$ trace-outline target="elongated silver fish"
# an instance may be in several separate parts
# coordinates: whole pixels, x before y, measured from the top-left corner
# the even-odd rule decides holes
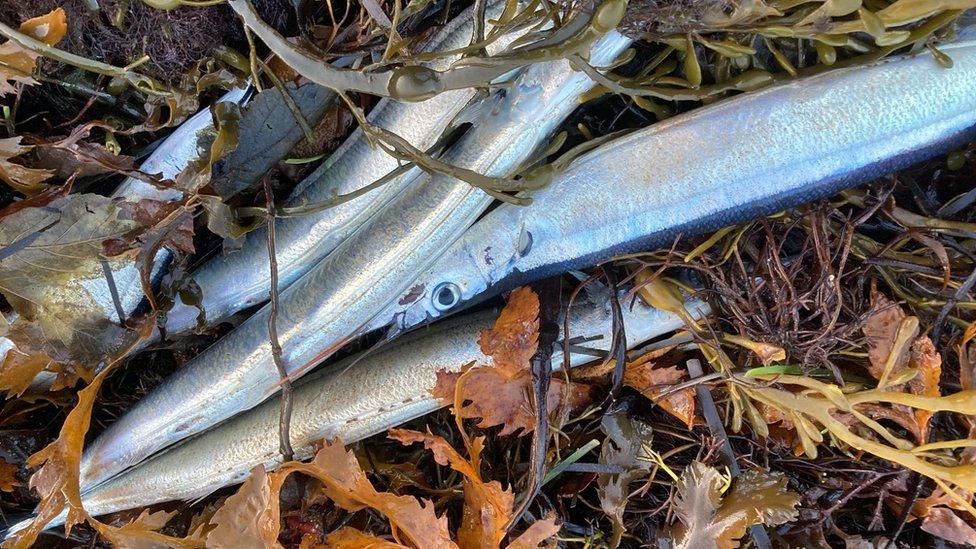
[[[193,159],[198,157],[198,135],[214,128],[209,108],[200,111],[182,123],[144,160],[140,167],[141,171],[148,174],[158,174],[165,179],[174,179]],[[112,279],[118,293],[119,307],[115,304],[108,282],[105,278],[92,279],[84,282],[84,286],[101,309],[106,318],[122,323],[125,318],[119,318],[119,309],[126,315],[131,314],[144,299],[139,273],[134,261],[112,261]],[[151,199],[165,201],[180,199],[181,193],[174,189],[162,189],[129,176],[119,186],[112,195],[132,201]],[[37,375],[32,386],[33,390],[45,390],[56,377],[53,373],[44,371]],[[245,99],[246,87],[238,87],[224,94],[217,102],[224,101],[238,103]],[[169,251],[163,248],[156,254],[155,269],[160,274],[169,259]],[[7,337],[0,337],[0,362],[2,362],[7,351],[15,348],[15,344]],[[5,317],[8,322],[14,322],[18,316],[14,313]]]
[[[369,321],[454,242],[492,201],[485,193],[449,176],[437,175],[415,185],[339,246],[337,250],[282,293],[278,323],[285,367],[292,377],[298,377],[361,332]],[[109,428],[88,447],[81,462],[82,486],[88,489],[167,446],[206,429],[235,414],[251,408],[276,392],[280,382],[268,341],[267,324],[271,308],[265,307],[162,383]],[[473,126],[446,155],[447,162],[490,175],[505,175],[517,168],[578,104],[579,97],[593,85],[587,75],[572,70],[567,61],[541,63],[527,68],[510,89],[491,95],[490,115]],[[628,47],[630,40],[614,32],[597,41],[590,54],[593,64],[608,64]]]
[[[363,223],[419,177],[423,171],[415,167],[382,186],[347,202],[317,213],[275,220],[276,254],[279,271],[279,290],[284,290],[331,252]],[[202,303],[208,322],[218,321],[242,309],[268,301],[270,277],[266,230],[260,229],[248,234],[241,250],[213,258],[191,274],[204,293]],[[398,168],[401,162],[384,151],[372,145],[362,129],[357,129],[329,158],[297,187],[286,205],[291,206],[320,202],[357,191]],[[461,111],[479,93],[474,89],[462,89],[441,94],[421,103],[404,103],[384,99],[370,112],[369,121],[400,136],[419,149],[424,151],[435,144]],[[468,46],[473,30],[473,12],[470,8],[441,29],[424,47],[424,51],[448,51]],[[198,308],[180,302],[168,313],[166,327],[172,334],[195,328]],[[490,44],[490,52],[502,51],[519,35],[512,33]],[[428,64],[431,69],[442,70],[458,59],[457,55],[443,57]],[[492,1],[488,16],[499,14],[504,3]]]
[[[965,40],[941,47],[954,60],[952,69],[940,65],[928,52],[880,61],[867,66],[840,69],[739,96],[664,121],[601,146],[570,165],[552,185],[535,194],[531,207],[502,205],[476,224],[372,324],[373,329],[391,324],[408,327],[445,314],[525,282],[604,261],[614,256],[671,244],[675,238],[713,230],[822,197],[953,149],[976,137],[976,33],[967,33]]]
[[[488,363],[478,346],[479,332],[491,326],[497,312],[487,311],[445,321],[410,334],[389,347],[335,364],[303,381],[294,391],[291,436],[297,459],[311,457],[313,442],[339,437],[345,443],[355,442],[442,407],[430,394],[438,370],[455,371],[473,361]],[[223,486],[241,482],[252,468],[260,464],[271,470],[281,464],[278,441],[279,402],[277,397],[128,471],[88,492],[83,498],[84,508],[94,516],[170,500],[191,500],[206,495]],[[586,337],[588,347],[608,351],[612,340],[612,319],[607,299],[598,303],[586,299],[569,309],[569,338]],[[621,310],[628,344],[634,347],[652,338],[680,328],[683,322],[677,316],[648,306],[639,300]],[[694,318],[709,314],[707,304],[692,300],[685,307]],[[570,364],[574,366],[595,360],[592,355],[570,354]],[[552,366],[562,365],[562,349],[558,344]],[[63,515],[48,526],[53,527],[63,523]]]
[[[213,128],[212,116],[208,107],[198,112],[178,126],[141,164],[140,171],[149,174],[159,174],[166,179],[174,179],[191,161],[199,156],[198,135]],[[112,278],[117,290],[121,309],[126,314],[130,314],[144,299],[139,273],[135,262],[128,261],[112,271]],[[175,189],[162,189],[129,176],[120,185],[112,195],[132,201],[151,199],[163,201],[179,200],[183,194]],[[87,284],[90,293],[102,307],[107,318],[120,322],[125,321],[119,317],[106,279],[91,279]],[[217,101],[240,103],[246,97],[246,87],[240,87],[228,92]],[[163,249],[156,255],[155,266],[160,272],[169,260],[169,250]]]

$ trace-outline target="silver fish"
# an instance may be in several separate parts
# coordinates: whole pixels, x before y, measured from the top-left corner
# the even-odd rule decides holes
[[[278,322],[284,365],[291,376],[296,378],[362,332],[367,323],[450,246],[491,202],[491,198],[476,188],[447,176],[438,175],[412,187],[338,247],[336,251],[282,293]],[[266,328],[271,309],[267,306],[163,382],[110,427],[87,448],[81,464],[82,486],[87,489],[139,462],[159,450],[256,405],[276,392],[280,382],[272,357]],[[446,155],[447,162],[490,175],[507,175],[530,157],[535,149],[577,105],[579,97],[593,85],[585,74],[574,71],[566,61],[541,63],[527,68],[508,91],[491,95],[490,115],[473,126]],[[598,65],[608,64],[627,48],[631,40],[613,32],[599,40],[591,50],[591,61]]]
[[[275,220],[276,254],[279,272],[279,290],[283,290],[311,269],[369,218],[416,180],[424,172],[415,167],[381,187],[342,204],[317,213]],[[203,293],[202,303],[208,323],[219,321],[244,308],[267,301],[270,287],[269,262],[265,229],[260,229],[247,234],[242,249],[229,254],[212,258],[191,274]],[[296,206],[324,201],[338,195],[353,193],[397,169],[401,162],[384,151],[374,147],[361,129],[357,129],[328,159],[295,189],[286,206]],[[462,110],[479,93],[473,89],[462,89],[441,94],[421,103],[405,103],[384,99],[368,114],[370,122],[401,136],[421,151],[433,146]],[[450,51],[470,44],[473,29],[473,11],[469,9],[440,30],[424,47],[424,51]],[[167,316],[166,328],[171,333],[187,332],[195,327],[198,311],[196,307],[178,302]],[[519,34],[512,33],[491,44],[490,53],[504,50]],[[446,56],[430,63],[429,68],[444,70],[460,56]],[[492,1],[489,17],[499,14],[504,3]]]
[[[174,179],[198,154],[198,136],[214,127],[209,108],[198,112],[178,126],[141,164],[140,171],[149,174],[157,174],[166,179]],[[121,311],[128,316],[143,302],[144,296],[138,269],[133,261],[113,261],[112,278],[117,289]],[[183,195],[176,189],[163,189],[129,176],[118,187],[112,195],[132,201],[151,199],[163,201],[177,200]],[[101,309],[106,318],[119,322],[126,320],[120,319],[107,279],[98,278],[85,281],[84,286]],[[35,377],[31,390],[45,390],[56,377],[53,373],[44,371]],[[231,89],[217,101],[240,103],[246,98],[246,87]],[[169,258],[169,252],[164,248],[157,253],[154,266],[157,273],[161,273]],[[0,362],[2,362],[7,351],[15,348],[15,344],[7,337],[0,337]],[[11,324],[19,317],[16,313],[5,315],[5,320]]]
[[[203,132],[214,129],[209,107],[198,112],[178,126],[141,164],[140,171],[149,174],[160,174],[165,179],[174,179],[191,161],[199,156],[198,137]],[[113,270],[112,277],[117,290],[122,311],[129,315],[143,301],[144,297],[138,270],[134,262],[130,261]],[[137,179],[129,177],[120,184],[113,195],[132,201],[147,199],[163,201],[179,200],[183,195],[178,189],[162,189]],[[88,290],[102,307],[107,318],[120,322],[125,320],[119,318],[107,281],[100,278],[90,280],[87,284]],[[217,101],[240,103],[246,96],[246,86],[232,89]],[[170,253],[162,248],[155,258],[155,267],[160,273],[169,260]]]
[[[443,315],[527,281],[599,263],[618,255],[669,245],[678,237],[711,231],[825,196],[951,150],[976,137],[976,33],[965,40],[940,47],[953,59],[953,68],[944,68],[928,52],[884,60],[863,66],[839,69],[738,96],[655,124],[601,146],[571,164],[551,185],[535,194],[529,207],[502,205],[477,223],[371,324],[375,330],[390,325],[406,328]]]
[[[332,365],[302,381],[293,394],[291,438],[298,460],[310,457],[317,440],[339,438],[345,443],[358,441],[440,408],[442,404],[430,396],[438,370],[456,371],[470,362],[489,363],[477,344],[480,331],[491,327],[497,312],[489,311],[450,319],[406,336],[387,348]],[[260,464],[271,470],[281,465],[278,440],[279,402],[277,397],[155,457],[90,491],[83,498],[84,508],[95,516],[171,500],[192,500],[207,495],[221,487],[241,482],[252,468]],[[582,300],[569,309],[569,338],[585,337],[589,348],[608,351],[612,341],[612,318],[608,300]],[[622,318],[628,344],[634,346],[682,327],[683,321],[675,315],[647,306],[637,299],[631,307],[622,307]],[[704,317],[709,311],[707,304],[693,300],[685,305],[692,317]],[[595,360],[592,355],[570,354],[571,367]],[[553,367],[562,366],[561,345],[553,358]],[[52,528],[64,522],[64,514],[48,525]],[[23,524],[12,527],[14,533]]]

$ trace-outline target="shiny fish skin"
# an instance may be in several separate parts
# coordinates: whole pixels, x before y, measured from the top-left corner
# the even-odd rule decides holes
[[[332,251],[370,217],[422,175],[420,168],[414,168],[379,188],[345,203],[318,213],[275,220],[276,252],[279,269],[279,290],[284,290]],[[201,289],[208,323],[216,322],[246,307],[266,302],[268,298],[270,278],[266,231],[262,228],[248,234],[241,249],[229,254],[215,256],[191,274]],[[361,129],[356,129],[329,158],[297,187],[286,205],[291,206],[319,202],[358,190],[396,169],[402,163],[384,151],[371,145]],[[473,88],[447,92],[421,103],[403,103],[384,99],[368,114],[369,121],[402,137],[420,150],[425,150],[434,145],[458,114],[478,93]],[[473,26],[472,11],[468,10],[452,20],[424,47],[424,51],[445,51],[469,45]],[[170,334],[191,331],[196,325],[198,308],[178,302],[168,314],[166,326]],[[459,57],[443,57],[429,64],[432,69],[444,70]],[[507,36],[491,45],[490,51],[503,50],[516,36]],[[493,2],[492,12],[500,13],[501,3]]]
[[[492,201],[485,193],[450,177],[438,175],[414,185],[281,295],[278,328],[286,369],[296,378],[363,331],[364,326],[450,246]],[[86,449],[82,462],[82,487],[88,488],[139,462],[159,450],[257,405],[276,391],[280,382],[272,358],[266,329],[270,308],[264,308],[163,382],[112,425]],[[445,157],[448,162],[490,175],[505,175],[517,168],[578,104],[578,97],[594,85],[585,74],[573,71],[565,60],[530,66],[505,92],[491,95],[489,114],[467,131]],[[595,43],[590,57],[596,66],[612,62],[631,42],[626,38],[614,32]]]
[[[439,369],[454,371],[471,362],[488,363],[478,346],[479,332],[492,326],[498,312],[489,311],[443,321],[408,335],[385,348],[332,365],[302,381],[293,394],[291,438],[298,459],[310,458],[314,442],[337,437],[350,444],[442,407],[430,395]],[[218,488],[243,481],[251,469],[261,463],[270,470],[280,465],[278,430],[279,398],[270,399],[261,405],[122,474],[84,495],[84,509],[99,515],[170,500],[190,500],[207,495]],[[582,301],[570,308],[569,337],[594,337],[586,346],[607,351],[612,341],[612,319],[607,299],[600,302]],[[684,322],[676,316],[635,301],[632,307],[623,307],[623,318],[628,344],[633,346],[680,328]],[[699,318],[708,314],[707,304],[691,300],[686,307],[691,314]],[[591,355],[571,354],[570,363],[574,366],[595,360]],[[562,365],[561,349],[553,356],[553,367]],[[63,516],[48,526],[53,527],[63,523]]]
[[[434,306],[437,290],[447,288],[457,293],[455,309],[534,279],[606,261],[613,256],[670,245],[679,235],[690,236],[779,211],[901,169],[961,145],[976,136],[976,35],[968,28],[965,41],[939,46],[955,61],[952,69],[943,68],[929,53],[889,59],[865,66],[840,69],[745,94],[663,121],[603,145],[571,164],[549,187],[536,193],[530,207],[500,206],[474,226],[370,326],[377,329],[391,324],[409,327],[450,312]]]
[[[199,156],[197,136],[200,132],[213,129],[212,115],[209,108],[204,108],[182,123],[152,152],[140,166],[140,171],[149,174],[159,174],[166,179],[174,179],[191,161]],[[123,312],[130,315],[144,299],[144,295],[138,270],[133,261],[123,261],[120,267],[113,269],[113,278]],[[112,195],[135,202],[144,198],[163,201],[180,200],[182,193],[174,189],[161,189],[137,179],[128,177],[120,185]],[[103,278],[89,280],[86,287],[103,309],[107,318],[120,322],[126,319],[119,319],[107,281]],[[246,96],[246,87],[232,89],[217,101],[241,103]],[[157,253],[154,265],[157,276],[162,273],[170,257],[169,251],[164,248]]]

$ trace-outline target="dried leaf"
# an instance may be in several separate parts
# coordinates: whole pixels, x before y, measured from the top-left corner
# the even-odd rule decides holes
[[[277,540],[280,530],[278,502],[278,494],[272,492],[268,477],[263,466],[259,465],[252,470],[251,474],[236,493],[229,497],[213,516],[211,522],[214,526],[207,536],[207,546],[215,548],[242,549],[250,548],[259,549],[266,547],[281,547]]]
[[[614,526],[614,539],[619,540],[625,530],[622,517],[630,498],[629,485],[647,475],[652,463],[649,452],[652,433],[650,425],[628,417],[624,410],[603,416],[601,427],[607,436],[603,443],[599,460],[601,464],[620,467],[623,472],[615,474],[602,474],[597,477],[598,491],[602,510],[612,519]]]
[[[463,484],[464,504],[461,524],[457,536],[458,545],[465,548],[498,548],[506,535],[506,526],[514,516],[514,496],[510,490],[504,489],[498,481],[485,482],[477,468],[485,438],[479,437],[470,444],[472,455],[470,459],[465,459],[443,438],[432,434],[393,428],[389,433],[390,437],[405,444],[422,443],[432,452],[437,463],[450,467],[465,477]],[[534,523],[518,538],[511,543],[509,547],[535,547],[559,531],[553,516]]]
[[[301,472],[322,482],[324,491],[328,497],[345,510],[352,512],[368,507],[380,512],[388,518],[395,529],[418,547],[453,548],[457,547],[451,540],[446,517],[437,517],[432,503],[412,497],[377,491],[369,481],[353,453],[344,449],[340,442],[326,443],[310,463],[289,463],[282,466],[281,470],[270,475],[273,496],[286,476],[294,472]]]
[[[879,293],[873,293],[872,298],[872,312],[866,321],[863,330],[868,345],[869,363],[868,368],[871,375],[879,380],[887,379],[900,373],[905,369],[907,364],[909,347],[918,332],[918,320],[914,317],[908,317],[898,305]]]
[[[389,436],[405,444],[422,443],[433,453],[437,463],[448,466],[464,475],[463,491],[465,504],[463,510],[462,522],[458,532],[457,540],[461,547],[499,547],[506,534],[505,527],[513,516],[514,496],[510,490],[504,490],[498,481],[484,482],[476,465],[480,458],[480,450],[483,444],[483,438],[476,439],[471,446],[476,449],[470,461],[465,459],[444,439],[435,435],[406,430],[394,429],[389,432]]]
[[[79,476],[80,462],[85,436],[89,428],[92,409],[102,383],[129,349],[124,349],[118,355],[105,360],[109,364],[85,388],[78,392],[78,403],[67,415],[56,440],[28,458],[27,467],[32,468],[41,467],[31,477],[28,485],[42,497],[32,523],[16,534],[8,543],[8,549],[25,549],[31,546],[45,525],[66,509],[65,531],[69,533],[72,526],[86,519],[94,525],[110,528],[91,519],[81,505]],[[139,327],[133,346],[151,333],[152,324],[145,322]]]
[[[540,544],[556,535],[559,531],[560,527],[556,523],[556,517],[553,512],[546,517],[535,522],[520,535],[508,544],[507,549],[534,549],[538,548]]]
[[[797,513],[795,508],[799,501],[799,495],[786,490],[786,479],[782,474],[748,471],[737,478],[731,490],[723,497],[720,491],[725,481],[717,470],[696,460],[686,468],[677,486],[678,496],[674,503],[674,511],[680,521],[674,532],[675,548],[734,548],[749,526],[761,523],[772,527],[796,519]]]
[[[933,397],[941,396],[940,384],[942,363],[941,356],[935,348],[929,336],[921,336],[914,341],[911,348],[909,362],[909,367],[917,370],[920,374],[909,382],[909,387],[912,393]],[[918,409],[914,413],[917,424],[917,436],[919,443],[923,443],[927,440],[928,424],[934,412]]]
[[[922,522],[921,529],[926,532],[950,542],[967,546],[976,546],[976,530],[950,509],[943,507],[938,507],[931,510]]]
[[[531,403],[532,385],[530,361],[538,346],[539,306],[538,297],[529,287],[514,290],[492,329],[483,331],[480,338],[481,351],[492,359],[493,366],[478,365],[468,369],[458,376],[441,372],[432,393],[435,397],[455,403],[454,413],[461,419],[481,418],[478,427],[485,428],[502,425],[501,436],[519,432],[524,435],[535,429],[535,412]],[[554,414],[563,406],[575,407],[589,399],[589,391],[586,386],[570,382],[568,387],[564,379],[552,378],[547,396],[548,409]]]
[[[44,354],[25,354],[18,349],[14,348],[7,351],[0,361],[0,391],[6,391],[8,395],[19,396],[30,387],[37,374],[46,370],[55,371],[54,362]]]
[[[16,478],[16,474],[19,469],[17,465],[9,463],[1,457],[0,460],[0,491],[5,492],[12,492],[16,487],[20,485],[20,481]]]
[[[479,341],[482,352],[492,359],[495,369],[511,377],[521,373],[537,350],[539,326],[539,298],[530,287],[522,287],[512,292],[506,305],[491,330],[483,331]]]
[[[969,345],[972,340],[976,337],[976,322],[972,322],[966,329],[962,338],[957,346],[957,350],[959,358],[960,366],[959,376],[961,388],[965,390],[976,388],[976,354],[976,346]]]
[[[7,254],[0,254],[0,289],[20,316],[11,326],[8,336],[23,354],[43,355],[58,363],[94,366],[131,340],[132,332],[110,319],[115,316],[114,306],[105,302],[107,288],[102,261],[102,241],[120,237],[140,225],[123,214],[125,201],[88,194],[77,194],[54,200],[46,207],[26,208],[0,219],[0,249],[6,248]],[[124,262],[108,261],[109,266],[116,270],[123,270]]]
[[[96,530],[117,549],[156,549],[162,547],[192,547],[199,546],[198,540],[180,540],[156,532],[160,529],[177,513],[160,511],[151,514],[148,510],[144,510],[134,521],[119,527],[113,527],[99,523],[95,523]]]
[[[0,179],[17,191],[27,196],[34,196],[49,187],[43,182],[54,175],[54,171],[42,169],[29,168],[11,161],[13,158],[31,151],[34,147],[21,144],[21,137],[17,136],[10,138],[0,139]]]
[[[686,371],[674,366],[666,368],[655,368],[652,362],[633,362],[626,365],[623,380],[624,384],[639,391],[646,397],[660,406],[667,412],[685,424],[690,429],[694,426],[696,403],[693,390],[689,388],[663,396],[672,386],[687,375]]]
[[[17,82],[28,85],[32,85],[36,83],[32,76],[36,67],[37,54],[23,48],[11,39],[0,45],[0,96],[16,92],[16,88],[9,82]],[[51,46],[56,44],[63,38],[67,31],[67,23],[65,11],[60,7],[44,15],[30,19],[21,24],[19,30],[22,33],[42,41]]]
[[[156,183],[153,179],[134,168],[134,159],[129,156],[115,154],[103,145],[85,140],[96,125],[92,124],[83,124],[73,129],[70,135],[60,140],[37,143],[36,148],[40,166],[50,169],[60,178],[67,179],[72,176],[81,177],[110,173],[120,174],[136,178],[151,183]]]
[[[330,549],[405,549],[407,547],[384,539],[369,535],[357,529],[349,527],[343,527],[326,536],[326,545],[302,545],[303,549],[307,547],[327,547]]]

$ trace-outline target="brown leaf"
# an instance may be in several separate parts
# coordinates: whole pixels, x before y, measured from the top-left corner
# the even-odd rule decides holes
[[[278,492],[272,493],[270,482],[263,466],[258,464],[236,493],[229,497],[213,516],[211,523],[215,526],[208,534],[206,540],[208,547],[234,549],[281,547],[277,540],[280,530]]]
[[[918,370],[918,376],[909,382],[909,387],[912,393],[927,396],[941,396],[940,384],[942,363],[941,356],[935,348],[929,336],[921,336],[914,341],[911,348],[909,360],[909,367]],[[917,436],[920,444],[924,443],[927,439],[929,421],[933,415],[931,411],[916,409],[914,413],[917,424]]]
[[[976,385],[976,350],[976,346],[969,345],[972,340],[976,337],[976,322],[972,322],[966,329],[962,338],[957,346],[957,350],[960,364],[960,370],[959,374],[961,389],[966,390],[973,389]]]
[[[967,546],[976,546],[976,530],[950,509],[944,507],[932,508],[922,523],[921,530],[950,542]]]
[[[330,549],[407,549],[405,546],[367,534],[354,528],[348,527],[343,527],[327,536],[325,545],[302,545],[302,549],[309,547],[327,547]]]
[[[800,496],[786,489],[786,478],[780,474],[748,471],[735,480],[732,489],[722,498],[721,491],[724,481],[717,470],[695,460],[686,468],[677,486],[678,496],[674,503],[674,511],[681,523],[675,527],[674,538],[676,548],[733,548],[738,546],[737,540],[743,536],[749,526],[760,523],[772,526],[795,520],[797,513],[796,508]]]
[[[0,491],[5,492],[12,492],[16,487],[20,485],[20,481],[16,478],[16,474],[19,469],[17,465],[9,463],[1,457],[0,460]]]
[[[25,49],[11,39],[0,45],[0,96],[16,92],[16,88],[9,82],[17,82],[27,85],[32,85],[36,83],[32,76],[36,67],[37,54]],[[65,11],[60,7],[45,15],[29,19],[20,25],[19,32],[37,39],[51,46],[55,45],[63,38],[67,31],[67,23]]]
[[[499,435],[504,436],[516,433],[523,435],[533,432],[535,425],[535,411],[531,404],[532,378],[528,369],[512,377],[507,377],[496,369],[479,365],[463,375],[458,381],[455,414],[462,419],[480,419],[477,425],[482,429],[502,425]],[[567,383],[564,379],[553,377],[550,382],[547,398],[547,408],[554,418],[563,407],[576,408],[589,400],[590,392],[587,386],[571,382]]]
[[[872,294],[872,312],[866,320],[863,331],[867,341],[869,360],[868,368],[871,375],[877,379],[887,379],[898,374],[907,367],[909,345],[918,333],[918,318],[906,316],[902,308],[878,292]]]
[[[103,145],[85,140],[96,126],[92,124],[82,124],[73,129],[69,135],[61,139],[37,142],[35,148],[40,166],[52,170],[59,178],[82,177],[110,173],[120,174],[143,180],[149,183],[156,183],[153,179],[134,168],[134,157],[115,154]]]
[[[369,481],[353,453],[344,449],[340,442],[327,442],[310,463],[289,463],[282,466],[281,470],[271,475],[272,494],[276,494],[285,477],[294,472],[301,472],[322,482],[326,495],[342,508],[351,512],[369,507],[385,515],[395,529],[417,546],[436,548],[457,548],[451,540],[446,517],[437,517],[432,503],[407,496],[400,496],[390,493],[377,491]]]
[[[432,452],[438,464],[450,467],[465,477],[463,484],[464,504],[461,524],[457,536],[458,545],[464,548],[498,548],[506,535],[506,526],[514,516],[514,495],[510,490],[504,489],[498,481],[484,481],[478,469],[484,438],[479,436],[470,445],[472,455],[470,460],[463,457],[443,438],[432,434],[400,429],[393,429],[388,432],[390,437],[405,444],[421,443]],[[550,516],[531,525],[527,530],[507,547],[534,547],[558,532],[554,517]]]
[[[53,370],[53,361],[44,354],[26,354],[15,348],[8,351],[0,360],[0,391],[6,391],[8,395],[19,396],[30,387],[37,374],[47,369]]]
[[[389,436],[405,444],[422,443],[433,453],[437,463],[449,466],[464,476],[463,490],[465,504],[463,508],[462,522],[458,532],[457,540],[461,547],[498,547],[506,534],[505,527],[513,516],[514,496],[510,490],[505,490],[498,481],[484,482],[476,465],[480,458],[480,451],[483,446],[483,438],[476,439],[471,446],[474,450],[471,461],[464,458],[444,439],[435,435],[399,429],[389,431]]]
[[[104,302],[108,289],[105,272],[105,264],[117,273],[131,264],[129,259],[104,259],[102,243],[120,238],[142,226],[128,214],[129,202],[90,194],[72,194],[52,201],[45,206],[20,209],[0,220],[0,290],[20,316],[11,326],[7,336],[24,355],[48,357],[55,363],[76,368],[75,374],[84,376],[84,371],[130,343],[136,333],[118,323],[114,307]]]
[[[86,519],[97,528],[113,528],[92,519],[84,510],[81,503],[79,476],[80,462],[85,436],[89,428],[93,405],[103,382],[129,350],[150,334],[153,326],[148,321],[139,326],[136,339],[129,348],[121,350],[118,355],[103,358],[108,365],[85,388],[78,392],[78,403],[67,415],[56,440],[28,458],[26,466],[30,468],[41,467],[31,477],[28,485],[42,497],[35,516],[30,525],[16,534],[7,544],[8,549],[25,549],[31,546],[45,525],[66,509],[65,531],[69,533],[72,526]]]
[[[491,330],[483,331],[480,338],[480,346],[483,353],[491,358],[496,369],[506,375],[511,376],[523,372],[538,347],[539,318],[539,298],[530,287],[522,287],[512,292],[506,305]]]
[[[491,329],[483,331],[480,338],[481,351],[492,358],[493,366],[479,365],[467,369],[459,375],[439,371],[436,385],[432,392],[435,397],[454,402],[456,416],[463,419],[480,418],[479,427],[485,428],[502,425],[501,436],[519,432],[523,435],[535,429],[535,412],[531,403],[532,386],[530,361],[538,346],[539,308],[538,296],[529,288],[521,288],[512,292],[508,303]],[[568,406],[573,407],[589,399],[589,391],[586,386],[570,382],[568,387],[564,379],[552,378],[547,396],[547,408],[554,416],[560,407]]]
[[[159,511],[151,514],[148,510],[144,510],[134,521],[119,527],[114,527],[95,522],[93,524],[100,535],[110,542],[112,546],[118,549],[156,549],[160,547],[188,548],[200,546],[199,541],[194,539],[180,539],[167,536],[158,532],[177,512]]]
[[[641,392],[645,397],[659,405],[667,412],[684,423],[690,430],[694,425],[696,405],[694,392],[690,387],[664,396],[671,387],[687,375],[686,371],[674,366],[666,368],[655,368],[653,363],[636,361],[626,365],[623,380],[624,384]]]
[[[556,535],[559,531],[560,527],[556,523],[556,517],[553,512],[546,517],[535,522],[520,535],[508,544],[507,549],[536,549],[543,542]]]
[[[6,183],[15,190],[27,196],[34,196],[49,187],[43,182],[53,176],[55,172],[50,170],[29,168],[13,162],[11,159],[31,151],[34,147],[21,144],[21,137],[16,136],[10,138],[0,139],[0,179]],[[2,71],[2,65],[0,65],[0,71]],[[0,78],[0,83],[4,82]]]

